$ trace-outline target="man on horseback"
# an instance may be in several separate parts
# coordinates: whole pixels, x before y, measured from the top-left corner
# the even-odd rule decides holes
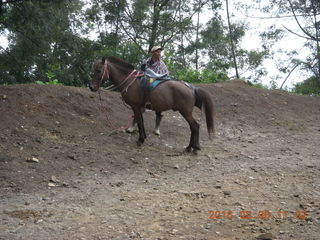
[[[145,60],[141,66],[141,70],[144,72],[150,73],[150,71],[152,75],[156,75],[158,74],[163,76],[165,75],[169,75],[169,73],[168,69],[166,65],[161,59],[161,53],[164,49],[160,46],[153,46],[150,52],[151,56]],[[160,135],[159,126],[162,116],[161,114],[157,114],[156,127],[154,131],[155,135]],[[131,126],[126,129],[127,133],[131,133],[135,131],[139,129],[138,128],[135,120],[133,120]]]
[[[160,74],[169,74],[168,68],[167,67],[163,61],[161,59],[161,53],[163,49],[163,48],[159,46],[155,46],[150,50],[151,56],[145,60],[145,61],[142,65],[141,69],[142,71],[146,71],[146,68],[153,70],[155,73]]]
[[[105,81],[110,80],[121,96],[125,103],[129,105],[134,113],[134,117],[139,126],[139,137],[137,141],[138,146],[142,145],[147,137],[144,124],[143,113],[146,108],[149,108],[156,113],[156,131],[159,127],[161,117],[161,113],[169,110],[178,111],[187,122],[191,131],[189,144],[186,148],[186,151],[196,153],[200,148],[200,140],[199,135],[200,125],[193,116],[193,112],[194,106],[205,111],[207,129],[209,136],[214,133],[214,104],[212,94],[207,90],[201,87],[196,87],[185,84],[183,81],[170,81],[166,79],[162,80],[157,86],[146,93],[146,89],[144,89],[141,83],[144,79],[143,78],[137,79],[140,74],[133,65],[110,55],[107,59],[104,58],[96,60],[92,65],[92,78],[89,85],[91,91],[98,91],[100,87]],[[150,77],[149,82],[152,83],[160,81],[159,79],[152,81]],[[156,135],[160,132],[155,131]]]

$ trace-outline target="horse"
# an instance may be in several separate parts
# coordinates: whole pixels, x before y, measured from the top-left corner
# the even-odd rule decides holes
[[[193,116],[192,113],[195,106],[200,109],[204,109],[206,120],[208,134],[210,139],[214,131],[214,108],[213,97],[208,91],[203,88],[189,85],[182,81],[176,80],[165,81],[157,86],[153,91],[146,92],[138,78],[141,72],[135,69],[133,65],[113,56],[107,58],[103,57],[93,62],[91,72],[91,80],[89,84],[90,91],[96,92],[105,81],[109,81],[114,85],[116,90],[120,92],[123,99],[132,109],[139,129],[139,136],[136,145],[141,146],[147,137],[144,126],[143,113],[146,107],[156,112],[156,129],[159,129],[162,116],[162,112],[169,110],[178,111],[184,118],[188,122],[191,132],[189,144],[186,148],[187,152],[196,152],[201,149],[199,139],[199,128],[200,126]]]

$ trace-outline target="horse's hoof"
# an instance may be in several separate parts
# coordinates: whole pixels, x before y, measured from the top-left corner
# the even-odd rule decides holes
[[[160,136],[160,131],[158,130],[154,130],[153,132],[155,135]]]
[[[193,150],[192,149],[191,147],[187,147],[184,151],[184,152],[189,153]]]
[[[138,131],[138,128],[136,126],[132,126],[126,129],[127,134],[128,133],[133,133]]]
[[[198,147],[194,147],[194,150],[201,150],[200,146],[196,146]]]
[[[143,142],[144,141],[138,140],[137,142],[137,146],[140,146],[138,147],[142,146]]]

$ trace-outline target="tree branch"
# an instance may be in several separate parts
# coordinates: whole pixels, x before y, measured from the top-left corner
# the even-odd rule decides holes
[[[299,34],[294,32],[283,25],[281,26],[283,27],[288,31],[293,34],[299,37],[309,40],[315,40],[309,37],[303,36]]]
[[[288,1],[290,5],[291,10],[297,23],[299,27],[303,32],[304,33],[308,36],[313,40],[318,41],[320,41],[320,39],[318,39],[311,34],[302,27],[298,19],[297,18],[297,17],[293,8],[293,6],[291,0],[288,0]]]
[[[281,90],[283,86],[291,74],[300,64],[301,63],[297,63],[293,68],[292,70],[291,68],[291,70],[283,82],[280,87],[280,91]]]
[[[142,54],[145,54],[145,52],[137,41],[137,39],[132,36],[131,35],[123,25],[123,24],[120,20],[120,24],[122,28],[130,39],[136,44]]]
[[[276,16],[269,16],[265,17],[259,16],[251,16],[245,13],[244,13],[240,10],[243,15],[248,18],[259,19],[275,19],[286,18],[290,18],[294,17],[294,15],[290,15]],[[298,17],[310,17],[314,15],[309,14],[311,15],[304,15],[300,14],[302,15],[295,15]],[[320,14],[316,14],[319,15],[320,15]]]

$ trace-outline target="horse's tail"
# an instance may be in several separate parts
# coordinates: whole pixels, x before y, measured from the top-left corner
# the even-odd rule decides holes
[[[214,104],[212,95],[206,90],[202,88],[199,87],[195,89],[195,97],[196,99],[195,106],[201,109],[204,107],[204,112],[205,112],[207,128],[209,136],[209,138],[211,138],[211,134],[214,134]]]

